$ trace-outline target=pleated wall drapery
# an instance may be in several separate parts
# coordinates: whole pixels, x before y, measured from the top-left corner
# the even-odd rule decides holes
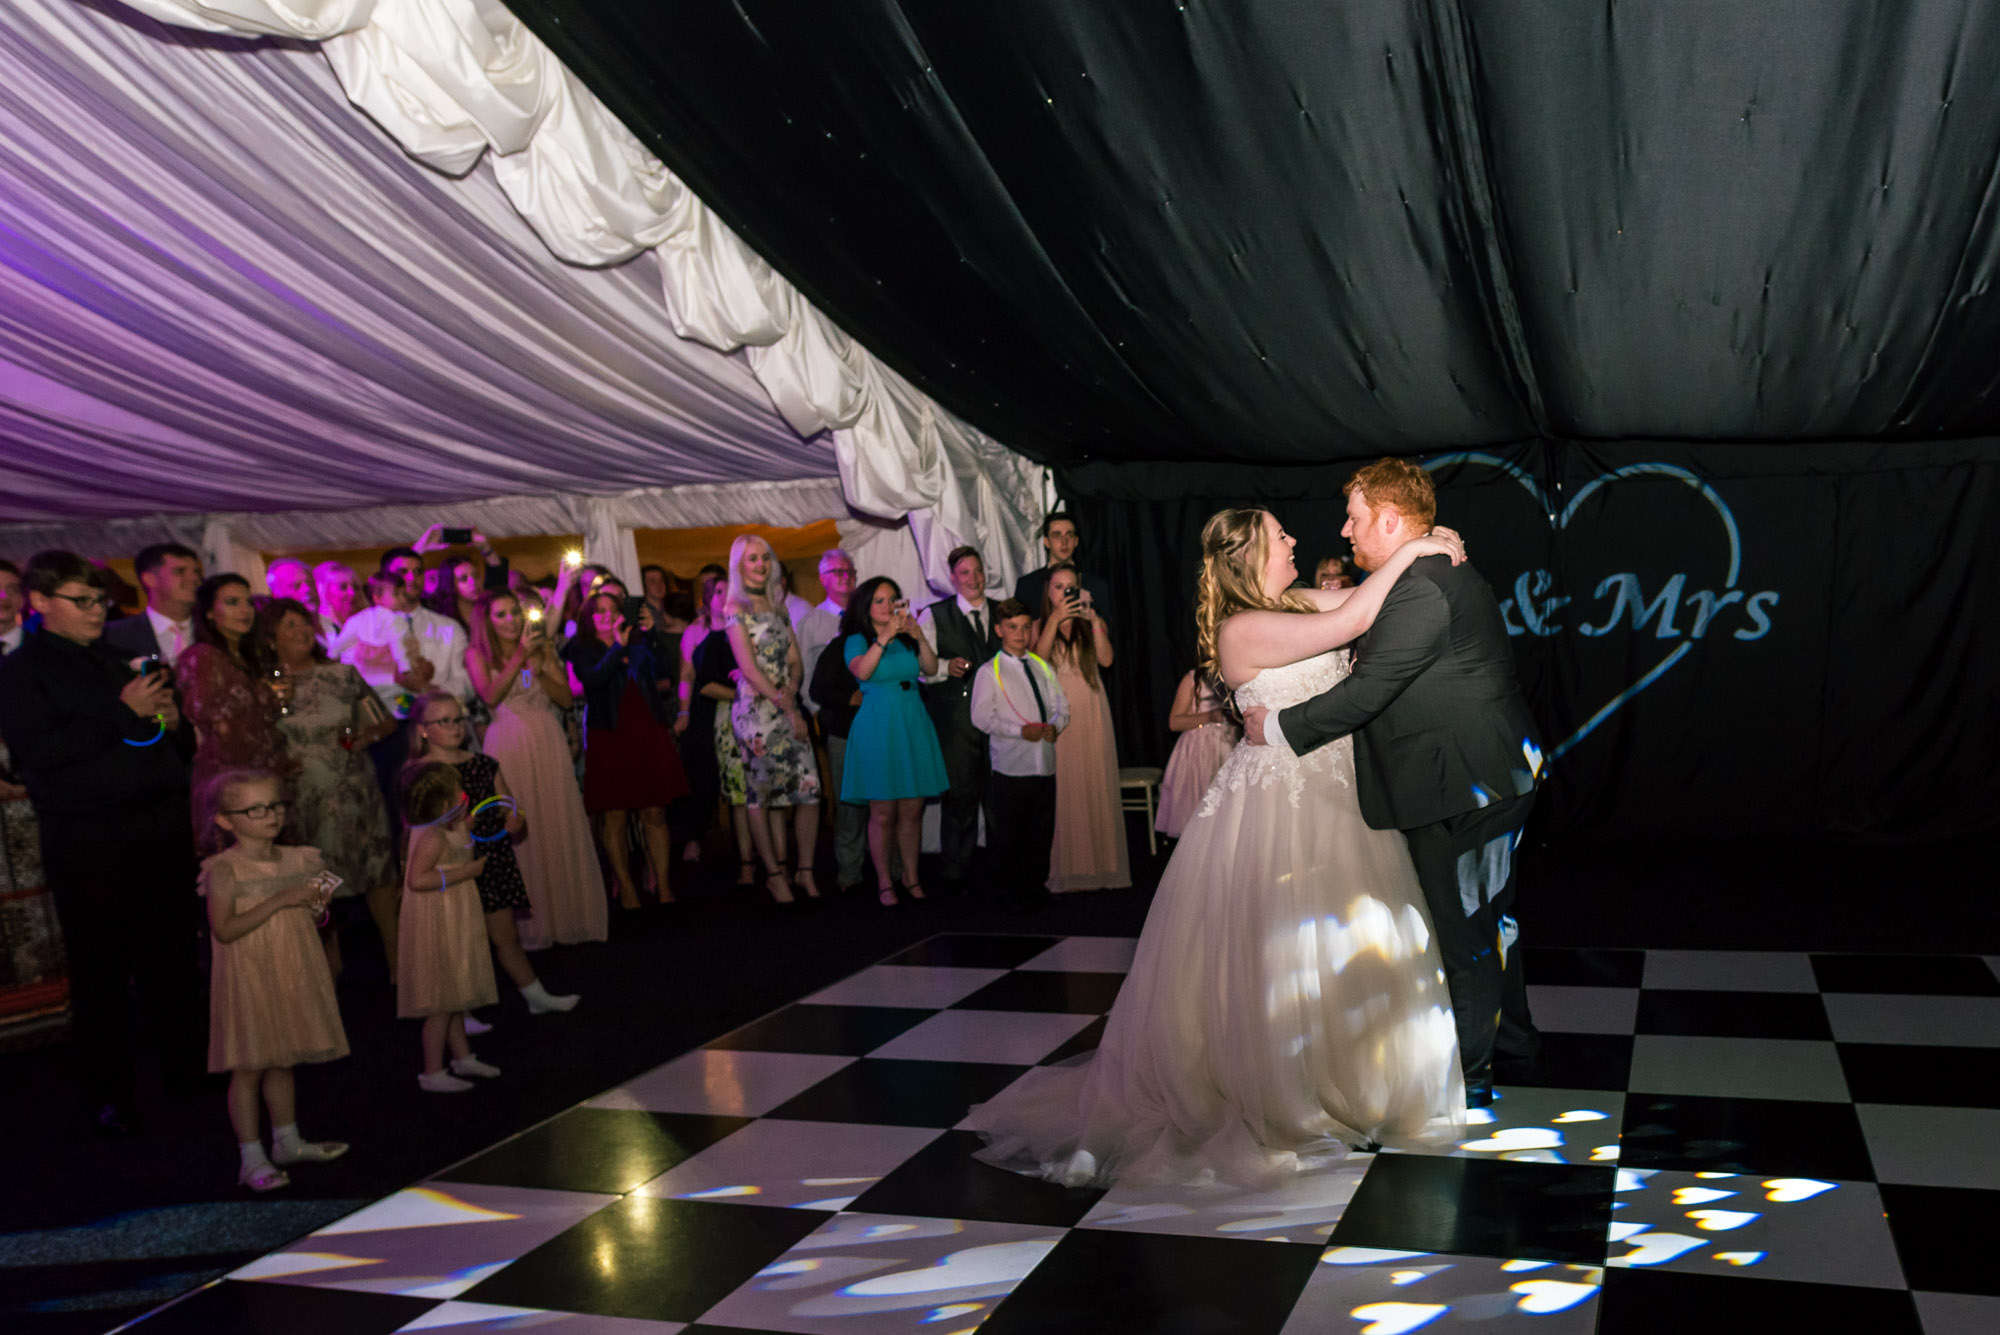
[[[785,419],[803,436],[830,430],[847,503],[861,513],[910,519],[932,581],[948,588],[942,557],[962,539],[981,546],[996,577],[1009,582],[1031,557],[1040,475],[1027,461],[950,414],[832,324],[727,228],[623,127],[509,11],[490,0],[336,0],[326,3],[133,1],[132,7],[166,23],[217,33],[279,36],[318,43],[348,97],[412,155],[446,173],[464,173],[484,156],[500,189],[555,254],[575,264],[608,264],[648,251],[656,256],[668,310],[677,333],[724,351],[743,349],[750,369]]]

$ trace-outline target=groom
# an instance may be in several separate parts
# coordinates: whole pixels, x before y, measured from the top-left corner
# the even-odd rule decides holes
[[[1469,563],[1454,566],[1442,557],[1415,561],[1389,592],[1372,629],[1358,641],[1352,674],[1323,694],[1277,713],[1255,708],[1245,713],[1246,739],[1306,753],[1345,734],[1355,733],[1360,809],[1369,827],[1403,831],[1433,920],[1452,999],[1469,1106],[1491,1104],[1494,1056],[1532,1061],[1541,1042],[1530,1020],[1512,916],[1515,846],[1532,807],[1543,767],[1535,727],[1520,691],[1502,617],[1490,588]],[[1361,469],[1346,483],[1347,520],[1342,529],[1362,570],[1379,570],[1403,544],[1430,533],[1435,515],[1435,490],[1424,468],[1387,457]]]

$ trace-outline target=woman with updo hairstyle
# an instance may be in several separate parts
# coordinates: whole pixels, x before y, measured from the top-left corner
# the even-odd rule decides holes
[[[1120,793],[1115,735],[1099,669],[1110,665],[1114,657],[1108,625],[1098,613],[1074,565],[1064,561],[1051,568],[1044,586],[1044,600],[1036,627],[1037,650],[1054,670],[1071,707],[1071,720],[1056,739],[1057,812],[1048,889],[1057,892],[1129,887],[1131,876]]]
[[[1465,1092],[1450,1001],[1424,899],[1402,834],[1368,827],[1357,801],[1351,738],[1296,756],[1282,746],[1236,745],[1181,834],[1150,908],[1132,965],[1109,1016],[1101,1045],[1088,1063],[1037,1068],[967,1119],[989,1141],[981,1159],[1070,1185],[1227,1183],[1265,1189],[1366,1147],[1445,1150],[1464,1138]],[[1240,509],[1221,512],[1204,526],[1197,612],[1203,666],[1232,689],[1240,706],[1277,710],[1333,688],[1348,672],[1343,646],[1371,627],[1389,589],[1415,559],[1435,554],[1464,558],[1454,538],[1419,538],[1354,590],[1297,589],[1292,540],[1269,512]]]

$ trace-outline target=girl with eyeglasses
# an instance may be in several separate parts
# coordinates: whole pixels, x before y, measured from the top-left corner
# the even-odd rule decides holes
[[[346,1143],[304,1141],[297,1128],[293,1065],[343,1058],[349,1050],[316,925],[339,878],[327,872],[317,848],[275,843],[285,826],[288,807],[280,778],[269,770],[231,769],[214,774],[203,786],[197,806],[206,847],[219,850],[204,861],[198,887],[206,902],[212,942],[209,1071],[231,1073],[227,1107],[240,1149],[239,1184],[261,1193],[290,1183],[284,1166],[331,1160],[347,1152]],[[272,1148],[267,1156],[261,1137],[259,1095],[272,1120]]]
[[[516,914],[530,911],[531,903],[513,845],[531,833],[518,809],[509,811],[495,805],[477,816],[471,830],[487,863],[476,883],[488,939],[497,960],[521,993],[531,1014],[567,1011],[575,1006],[578,996],[548,993],[521,946]],[[498,761],[491,755],[469,750],[468,718],[462,703],[450,693],[433,691],[421,696],[411,708],[412,759],[443,762],[455,769],[472,808],[494,797],[514,799]]]

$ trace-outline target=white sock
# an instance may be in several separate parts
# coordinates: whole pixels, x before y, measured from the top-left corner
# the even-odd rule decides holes
[[[239,1151],[242,1170],[246,1174],[258,1168],[270,1165],[263,1144],[258,1140],[239,1143]]]
[[[274,1127],[272,1146],[273,1151],[296,1151],[304,1144],[295,1123]]]
[[[531,1002],[544,1002],[548,999],[549,995],[540,979],[536,978],[519,989],[522,995]]]
[[[519,989],[531,1013],[543,1013],[567,1011],[576,1005],[578,998],[575,994],[563,995],[549,993],[540,980],[536,980]]]

